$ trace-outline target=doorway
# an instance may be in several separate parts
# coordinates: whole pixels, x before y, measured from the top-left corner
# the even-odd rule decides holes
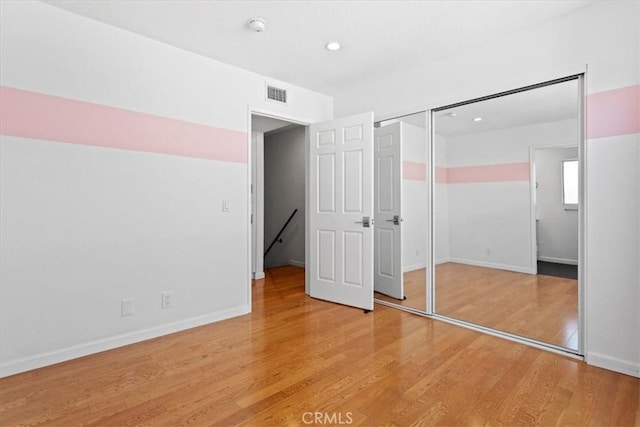
[[[532,191],[535,223],[535,249],[537,269],[537,274],[578,280],[578,194],[579,190],[578,157],[578,146],[569,146],[533,148],[530,157],[532,165],[534,187]]]
[[[249,110],[251,125],[252,160],[248,172],[250,185],[249,210],[256,219],[251,225],[247,238],[249,249],[250,276],[260,278],[259,265],[265,254],[258,250],[261,242],[265,245],[264,209],[266,201],[265,192],[264,154],[266,133],[290,125],[303,126],[305,137],[301,142],[304,147],[304,157],[303,162],[294,166],[304,170],[304,220],[300,222],[305,235],[304,255],[297,253],[298,259],[287,259],[288,263],[294,263],[303,257],[305,261],[305,292],[312,297],[370,311],[373,307],[372,265],[373,255],[370,221],[373,209],[373,160],[372,156],[373,130],[373,112],[368,112],[312,124],[302,123]],[[278,166],[282,169],[291,169],[300,159]],[[274,245],[282,243],[276,233]],[[285,183],[288,187],[292,184],[290,178]],[[294,180],[303,182],[302,177]],[[289,218],[283,223],[288,226]]]
[[[253,280],[265,278],[265,269],[288,265],[305,268],[305,154],[306,126],[290,121],[253,113],[251,117],[251,148],[251,271]]]

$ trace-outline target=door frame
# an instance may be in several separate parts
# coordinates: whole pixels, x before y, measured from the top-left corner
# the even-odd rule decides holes
[[[548,343],[474,324],[445,316],[437,313],[435,303],[436,286],[435,279],[434,238],[429,242],[430,248],[429,269],[427,289],[428,300],[427,305],[427,316],[453,324],[506,339],[567,356],[584,360],[587,347],[587,331],[588,326],[586,313],[587,275],[587,236],[586,232],[587,212],[587,189],[588,185],[586,171],[587,154],[586,147],[586,68],[573,73],[568,73],[559,77],[552,77],[538,80],[538,83],[528,84],[524,83],[520,86],[504,91],[496,91],[491,95],[468,99],[461,102],[453,102],[436,107],[427,110],[429,125],[429,164],[431,180],[429,184],[429,239],[433,236],[435,224],[433,218],[433,197],[435,186],[435,168],[434,153],[435,145],[434,112],[455,106],[497,97],[565,81],[577,80],[578,115],[577,126],[577,137],[579,173],[578,238],[578,348],[574,350]]]
[[[308,252],[308,240],[306,234],[306,226],[308,219],[308,200],[307,193],[308,171],[308,141],[309,133],[308,131],[310,123],[299,120],[283,114],[280,112],[275,112],[260,108],[249,106],[247,110],[247,142],[248,148],[247,157],[248,161],[247,174],[247,222],[248,228],[247,245],[248,249],[247,254],[247,295],[249,303],[252,307],[252,257],[256,249],[252,243],[252,231],[251,216],[252,212],[251,203],[251,189],[254,166],[252,148],[252,116],[255,115],[280,120],[305,127],[305,217],[305,267],[308,262],[307,256]],[[264,175],[261,180],[257,184],[256,192],[260,193],[259,189],[264,189]],[[308,287],[307,268],[305,268],[305,294],[309,293]],[[264,171],[264,157],[255,159],[261,166]],[[265,256],[256,252],[255,256]],[[262,224],[264,227],[264,220]]]
[[[252,155],[252,116],[255,115],[284,121],[304,127],[305,131],[304,141],[305,147],[305,228],[305,294],[310,295],[310,280],[309,257],[310,250],[309,231],[308,227],[309,223],[310,201],[308,193],[309,186],[310,156],[310,122],[297,119],[278,112],[271,111],[263,108],[248,106],[247,111],[247,144],[248,148],[247,155],[248,162],[247,175],[247,224],[248,228],[247,239],[247,275],[247,297],[250,305],[252,305],[252,255],[256,249],[252,243],[252,232],[251,216],[252,212],[251,203],[251,196],[252,175],[254,167]],[[260,159],[256,158],[256,161],[261,163],[264,169],[264,158]],[[264,187],[264,180],[257,183],[258,187]],[[323,119],[319,121],[334,120],[335,117]],[[374,117],[371,125],[373,126],[376,117]],[[263,254],[254,254],[257,256],[263,256]],[[259,188],[255,190],[259,192]]]
[[[531,249],[532,269],[534,274],[537,274],[537,263],[538,259],[537,248],[537,222],[536,218],[537,202],[537,184],[535,168],[535,155],[536,151],[555,149],[559,149],[576,148],[578,151],[578,159],[580,162],[580,152],[579,144],[575,143],[565,143],[567,144],[530,146],[529,148],[530,180],[530,208],[531,230]],[[578,206],[578,220],[579,218],[580,203]],[[579,161],[579,163],[579,169],[581,166]],[[579,182],[582,184],[579,177]],[[578,229],[578,234],[581,232]],[[578,265],[579,263],[579,256],[578,258]]]

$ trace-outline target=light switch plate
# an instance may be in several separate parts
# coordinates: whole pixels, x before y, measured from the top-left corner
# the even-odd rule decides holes
[[[128,299],[123,299],[121,302],[121,315],[122,317],[131,316],[134,314],[134,302],[133,298],[126,298]]]

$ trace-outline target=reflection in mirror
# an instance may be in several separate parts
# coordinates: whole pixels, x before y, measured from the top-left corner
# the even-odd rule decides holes
[[[434,313],[565,348],[578,352],[578,199],[579,91],[577,78],[502,96],[433,111],[435,177],[433,201],[434,256],[435,264]]]
[[[428,225],[427,206],[427,116],[424,112],[376,123],[374,139],[374,217],[376,222],[374,229],[374,287],[376,299],[424,312],[426,308],[427,229]]]

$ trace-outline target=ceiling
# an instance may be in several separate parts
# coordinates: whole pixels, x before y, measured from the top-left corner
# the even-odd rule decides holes
[[[404,1],[398,0],[376,1],[192,1],[188,0],[138,1],[103,0],[99,1],[45,0],[49,4],[248,70],[332,96],[363,76],[406,67],[421,66],[481,45],[488,41],[549,20],[592,4],[595,0],[447,1]],[[268,28],[262,33],[252,32],[246,25],[249,18],[260,17],[266,20]],[[323,47],[328,41],[340,41],[343,48],[336,52],[329,52]]]
[[[578,79],[559,83],[467,104],[456,107],[438,111],[434,113],[434,132],[439,135],[450,136],[491,131],[496,130],[578,118],[579,100]],[[478,117],[483,119],[480,121],[473,121]]]

